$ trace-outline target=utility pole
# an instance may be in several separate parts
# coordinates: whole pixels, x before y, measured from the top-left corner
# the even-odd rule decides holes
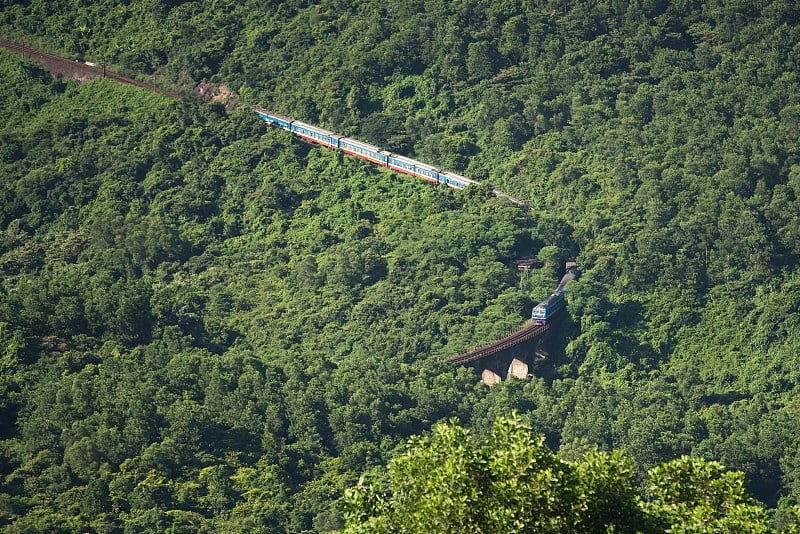
[[[102,75],[104,79],[106,76],[106,59],[104,58],[102,58],[102,68],[103,73]]]
[[[529,274],[530,266],[528,265],[520,265],[519,264],[518,269],[521,273],[520,278],[520,286],[522,289],[523,285],[523,276],[524,278],[524,282],[527,283]]]

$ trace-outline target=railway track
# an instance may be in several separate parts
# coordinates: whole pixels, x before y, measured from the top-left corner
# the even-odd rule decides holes
[[[532,324],[517,331],[506,337],[476,349],[437,363],[449,363],[457,365],[473,362],[509,348],[544,334],[563,311],[563,295],[566,291],[567,284],[578,277],[577,264],[573,261],[566,263],[566,271],[554,293],[549,299],[561,294],[562,304],[552,312],[544,315],[545,319],[539,319],[536,324]],[[537,308],[547,302],[548,298],[535,308],[533,315],[536,319]],[[544,325],[540,322],[544,320]]]
[[[125,83],[157,92],[174,99],[181,99],[182,95],[159,88],[154,84],[150,84],[124,76],[106,68],[84,62],[72,60],[28,47],[23,44],[0,39],[0,47],[42,64],[55,77],[61,76],[65,78],[81,81],[86,81],[102,77],[109,78]],[[498,197],[504,198],[514,204],[523,208],[528,208],[527,203],[497,189],[492,192]]]
[[[151,90],[175,99],[182,99],[181,95],[159,88],[154,84],[150,84],[121,75],[104,67],[98,67],[93,64],[72,60],[51,54],[16,43],[0,39],[0,47],[42,64],[54,77],[61,76],[83,81],[103,77],[110,78],[120,82]],[[482,347],[438,363],[449,363],[457,365],[468,363],[481,359],[519,344],[541,335],[549,329],[550,323],[530,325],[519,330],[506,337]],[[496,189],[492,191],[496,196],[505,198],[519,206],[527,208],[527,203]]]
[[[67,78],[85,81],[92,79],[106,77],[124,83],[154,91],[174,99],[182,99],[181,95],[135,79],[127,77],[105,68],[83,62],[72,60],[51,54],[16,43],[0,39],[0,47],[42,64],[54,77],[60,75]]]
[[[530,325],[513,333],[508,336],[480,348],[459,355],[448,359],[441,363],[448,363],[456,365],[460,365],[482,359],[496,353],[507,349],[541,335],[550,328],[550,323]]]

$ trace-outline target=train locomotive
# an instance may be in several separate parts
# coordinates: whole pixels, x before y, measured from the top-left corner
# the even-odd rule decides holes
[[[560,311],[561,311],[566,304],[566,293],[567,295],[566,284],[578,276],[577,264],[571,261],[566,264],[566,271],[555,291],[545,299],[535,306],[532,311],[531,323],[540,325],[545,324]]]
[[[253,107],[254,111],[269,125],[281,128],[309,141],[356,156],[375,164],[437,184],[443,184],[454,189],[461,189],[480,183],[449,171],[444,171],[419,161],[384,150],[379,147],[340,135],[294,119],[273,113],[258,107]]]
[[[535,306],[532,311],[531,322],[534,324],[545,324],[563,308],[566,303],[565,298],[566,291],[562,290],[563,291],[557,291],[548,296],[547,298]]]

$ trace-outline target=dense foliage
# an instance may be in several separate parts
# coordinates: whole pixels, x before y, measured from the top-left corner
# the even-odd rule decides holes
[[[714,459],[746,474],[750,491],[775,512],[776,526],[788,520],[785,511],[800,498],[800,150],[800,10],[790,1],[692,2],[485,1],[241,2],[51,2],[7,1],[0,10],[2,33],[150,75],[153,71],[183,87],[204,79],[229,85],[248,101],[484,179],[532,203],[531,213],[510,208],[481,188],[461,194],[429,188],[267,131],[246,112],[176,103],[100,81],[80,87],[51,82],[39,70],[3,56],[0,105],[5,121],[0,136],[0,339],[0,431],[3,475],[0,520],[18,530],[113,525],[200,528],[329,529],[341,526],[341,512],[331,503],[367,469],[384,463],[398,443],[453,415],[480,436],[489,433],[492,421],[516,407],[562,459],[578,462],[586,451],[621,449],[633,460],[635,481],[644,485],[649,469],[686,454]],[[536,378],[483,388],[469,370],[435,368],[432,362],[498,335],[521,322],[533,303],[554,286],[560,261],[576,254],[584,275],[570,287],[568,315],[551,356],[535,369]],[[512,259],[534,253],[546,264],[520,284]]]
[[[479,188],[460,194],[384,173],[339,154],[314,149],[270,130],[247,110],[228,117],[223,108],[174,102],[105,80],[79,86],[49,82],[41,70],[3,56],[3,95],[19,89],[31,103],[27,114],[11,111],[20,100],[7,98],[10,120],[2,136],[7,155],[2,166],[3,281],[0,308],[3,341],[3,520],[24,531],[123,525],[135,530],[169,525],[220,529],[261,528],[296,531],[339,526],[331,502],[368,466],[379,464],[400,440],[455,412],[467,417],[469,406],[457,392],[472,390],[476,378],[467,369],[440,374],[433,362],[517,324],[531,304],[508,265],[532,244],[529,216]]]
[[[743,473],[728,472],[719,464],[685,456],[662,465],[649,471],[646,495],[638,496],[630,463],[618,453],[590,452],[579,463],[560,460],[545,446],[543,436],[534,438],[529,427],[516,417],[496,419],[485,444],[476,444],[467,431],[455,423],[434,425],[432,438],[412,440],[408,451],[390,462],[388,491],[360,482],[358,486],[347,491],[344,499],[348,533],[543,533],[559,534],[597,532],[664,533],[769,533],[766,510],[746,496]]]

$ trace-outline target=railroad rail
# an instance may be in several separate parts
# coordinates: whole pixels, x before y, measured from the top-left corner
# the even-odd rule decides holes
[[[458,365],[470,363],[483,359],[543,335],[564,311],[564,302],[563,297],[566,292],[566,287],[569,282],[577,278],[579,273],[575,262],[571,261],[566,264],[566,271],[562,278],[553,295],[544,301],[540,305],[556,296],[561,298],[559,305],[544,315],[538,320],[537,311],[538,306],[534,308],[533,322],[505,337],[481,347],[437,363],[440,364],[448,363]]]
[[[550,328],[551,323],[543,324],[532,324],[521,329],[504,338],[498,340],[480,348],[470,351],[448,359],[439,363],[447,363],[455,365],[460,365],[473,362],[487,357],[542,335]]]
[[[100,67],[93,63],[68,59],[17,43],[0,39],[0,47],[16,53],[44,65],[54,77],[60,74],[81,80],[100,78],[110,78],[120,82],[151,90],[174,99],[181,99],[182,95],[159,88],[155,85],[124,76],[108,69],[104,65]],[[446,172],[441,174],[445,183],[452,186],[449,180],[454,180],[456,184],[481,183],[462,176]],[[529,207],[527,203],[508,194],[498,189],[492,189],[493,194],[525,209]],[[324,132],[333,136],[337,142],[344,137],[323,130],[315,126],[288,119],[293,123],[301,124],[312,132]],[[383,164],[398,171],[427,179],[431,181],[430,177],[423,176],[418,173],[399,166],[392,167],[388,162]],[[399,155],[405,164],[412,163],[426,169],[434,169],[431,166]],[[263,118],[271,117],[266,110],[256,107],[252,108]],[[321,142],[318,138],[305,136],[281,124],[285,128],[313,142]],[[375,161],[358,152],[348,152],[374,163]],[[372,147],[355,139],[356,146],[363,147]],[[462,184],[455,187],[462,188]]]
[[[50,70],[55,75],[54,70],[67,72],[80,73],[91,79],[104,77],[113,79],[120,82],[151,90],[174,99],[182,99],[181,95],[160,88],[154,85],[121,75],[104,67],[99,67],[94,64],[73,60],[51,54],[10,41],[0,40],[0,47],[42,64]]]

